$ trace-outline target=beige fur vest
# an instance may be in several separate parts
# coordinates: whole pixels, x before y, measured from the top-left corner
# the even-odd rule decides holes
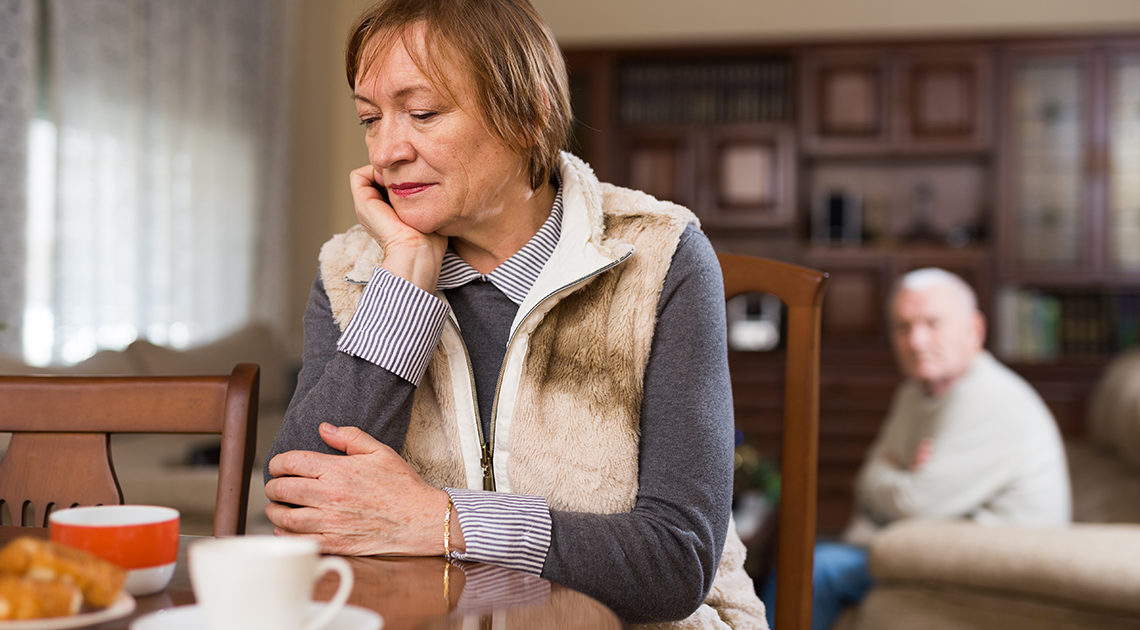
[[[512,325],[492,422],[493,475],[495,490],[545,496],[551,509],[599,513],[630,512],[638,492],[639,417],[643,378],[653,334],[659,293],[681,233],[695,218],[687,209],[629,190],[599,183],[584,163],[565,155],[562,167],[564,212],[562,238]],[[428,482],[440,487],[484,488],[477,415],[467,355],[456,325],[449,321],[416,395],[403,455]],[[715,581],[705,604],[686,620],[654,626],[664,628],[764,628],[762,607],[743,568],[744,549],[732,525]],[[327,242],[321,253],[321,273],[334,316],[342,329],[347,325],[374,266],[383,258],[379,248],[359,225]]]

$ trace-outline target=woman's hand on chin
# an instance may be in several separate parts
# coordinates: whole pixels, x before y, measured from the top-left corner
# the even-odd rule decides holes
[[[447,238],[436,233],[424,234],[405,224],[381,195],[380,186],[373,167],[369,165],[353,170],[350,174],[350,184],[356,214],[361,224],[383,250],[385,255],[382,267],[391,273],[406,279],[429,293],[434,293],[443,256],[447,246]]]

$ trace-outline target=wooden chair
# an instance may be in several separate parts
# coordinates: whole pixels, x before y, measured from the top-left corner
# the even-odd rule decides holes
[[[255,452],[259,378],[259,365],[246,363],[237,365],[230,375],[188,376],[117,376],[95,377],[65,376],[0,376],[0,432],[12,432],[12,440],[0,465],[0,504],[7,504],[15,525],[45,527],[51,510],[79,505],[122,504],[124,498],[111,460],[110,438],[113,433],[212,433],[222,435],[213,531],[215,536],[244,534],[250,481]]]
[[[819,362],[821,307],[828,274],[814,270],[768,259],[722,253],[718,255],[724,278],[726,299],[745,293],[755,292],[773,294],[787,307],[787,322],[784,405],[781,453],[781,487],[778,528],[777,575],[777,599],[775,607],[775,628],[782,630],[807,630],[811,628],[813,559],[816,526],[819,394]]]

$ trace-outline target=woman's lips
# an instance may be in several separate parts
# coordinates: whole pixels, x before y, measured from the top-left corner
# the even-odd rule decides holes
[[[407,198],[424,191],[432,185],[425,183],[402,183],[387,186],[390,194],[403,198]]]

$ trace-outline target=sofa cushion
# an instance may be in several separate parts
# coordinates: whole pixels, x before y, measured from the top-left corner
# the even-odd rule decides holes
[[[1053,599],[1007,593],[1003,591],[934,586],[927,584],[892,583],[874,588],[858,609],[851,623],[843,630],[1001,630],[1029,628],[1036,630],[1138,630],[1140,623],[1134,615],[1124,612],[1095,609]]]
[[[124,351],[145,374],[156,375],[171,374],[175,375],[196,374],[228,374],[236,364],[246,362],[260,364],[259,404],[270,407],[284,405],[292,393],[291,361],[284,347],[284,342],[267,326],[254,323],[210,343],[185,349],[174,349],[156,345],[144,340],[135,341]]]
[[[931,521],[913,520],[899,522],[887,528],[872,544],[870,555],[871,572],[878,583],[906,582],[1014,594],[1091,608],[1135,614],[1140,613],[1140,574],[1134,560],[1140,556],[1140,524],[1076,524],[1066,527],[1041,527],[983,526],[961,521]]]
[[[1074,440],[1065,444],[1071,482],[1073,506],[1073,518],[1074,522],[1140,523],[1140,476],[1134,468],[1120,459],[1107,447],[1087,441]]]
[[[1088,425],[1088,431],[1093,442],[1116,451],[1126,462],[1140,469],[1140,348],[1122,354],[1111,362],[1095,386],[1090,398]]]

